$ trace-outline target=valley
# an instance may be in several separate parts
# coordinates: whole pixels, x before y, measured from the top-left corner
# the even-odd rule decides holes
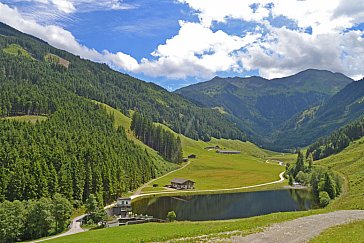
[[[348,228],[359,229],[363,222],[344,224],[349,222],[340,217],[342,210],[364,210],[364,136],[364,80],[356,81],[340,73],[323,70],[308,69],[287,77],[270,80],[255,76],[246,78],[218,78],[182,88],[174,92],[111,69],[105,64],[92,62],[51,46],[45,42],[0,23],[0,242],[28,241],[64,233],[73,216],[86,215],[80,220],[87,231],[48,240],[55,242],[132,242],[178,241],[186,242],[232,240],[246,236],[256,238],[268,232],[267,227],[294,224],[296,228],[312,218],[321,222],[327,217],[333,219],[333,223],[321,228],[314,236],[303,239],[319,241],[332,237],[339,240]],[[119,218],[105,213],[105,208],[112,207],[121,197],[130,202],[124,211],[136,218],[148,215],[164,222],[103,228]],[[353,232],[353,239],[360,239],[361,235]],[[343,224],[338,228],[328,229],[336,224]]]

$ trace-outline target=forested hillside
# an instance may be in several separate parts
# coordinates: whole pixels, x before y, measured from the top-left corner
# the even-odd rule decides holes
[[[269,80],[259,77],[241,78],[237,77],[233,78],[221,78],[217,77],[209,81],[189,86],[176,91],[178,93],[198,104],[208,107],[215,108],[223,113],[227,113],[234,116],[241,127],[248,131],[252,140],[259,144],[277,149],[283,149],[288,148],[293,144],[287,143],[281,143],[277,147],[276,140],[277,134],[281,131],[285,132],[286,122],[307,109],[320,105],[347,85],[353,81],[351,79],[342,74],[310,69],[288,77],[277,79]],[[300,142],[299,138],[296,139]]]
[[[307,155],[312,154],[315,160],[321,159],[340,152],[346,148],[351,142],[356,140],[364,136],[364,118],[362,118],[336,131],[328,137],[321,138],[313,144],[308,147],[307,151]]]
[[[275,142],[275,147],[281,147],[289,144],[293,147],[301,147],[306,146],[312,143],[316,140],[321,137],[330,135],[334,131],[362,117],[364,113],[364,79],[360,80],[361,81],[352,82],[331,98],[321,105],[315,108],[298,115],[300,121],[299,125],[295,127],[287,126],[282,129],[281,133],[277,134]]]
[[[153,121],[165,124],[175,131],[194,139],[198,139],[208,140],[212,137],[222,138],[245,139],[244,133],[236,125],[229,121],[229,116],[223,115],[214,110],[206,108],[201,108],[188,101],[176,94],[171,93],[160,87],[151,83],[147,83],[124,74],[111,70],[106,64],[100,64],[81,59],[67,52],[56,49],[37,39],[21,33],[4,24],[0,24],[0,49],[7,49],[11,44],[16,44],[23,48],[34,62],[29,62],[27,67],[21,66],[6,67],[8,76],[14,73],[19,77],[25,79],[38,79],[32,75],[33,69],[39,69],[45,62],[49,62],[48,69],[51,65],[53,71],[58,71],[59,77],[53,80],[66,89],[78,95],[95,100],[109,105],[122,111],[127,115],[127,110],[132,109],[136,110],[148,117]],[[54,64],[48,57],[50,53],[68,62],[68,69],[61,65]],[[54,75],[47,73],[47,75]]]

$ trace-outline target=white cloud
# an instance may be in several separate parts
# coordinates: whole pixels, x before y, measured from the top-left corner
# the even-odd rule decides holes
[[[255,35],[251,34],[244,37],[229,35],[221,30],[214,32],[209,28],[199,23],[180,22],[181,27],[177,35],[167,40],[165,44],[159,46],[152,54],[157,60],[151,60],[143,59],[139,67],[135,70],[150,76],[163,76],[171,78],[181,79],[195,76],[205,78],[213,76],[216,72],[227,71],[239,68],[237,64],[237,59],[235,52],[260,37],[259,33]]]
[[[137,62],[135,59],[126,54],[119,52],[115,54],[110,53],[107,51],[100,53],[93,49],[88,48],[78,43],[74,36],[68,31],[58,26],[52,25],[46,25],[44,26],[39,24],[33,20],[25,18],[18,11],[4,4],[0,3],[0,21],[9,25],[25,33],[33,35],[48,42],[50,44],[60,49],[62,49],[84,58],[99,62],[104,62],[119,68],[130,71],[136,68]]]
[[[144,58],[139,62],[129,55],[124,53],[118,52],[114,54],[107,51],[100,53],[79,44],[71,33],[55,25],[40,25],[33,20],[26,19],[20,12],[0,3],[0,20],[24,32],[40,37],[56,47],[66,50],[91,60],[107,63],[114,67],[135,73],[141,73],[153,77],[166,77],[172,79],[184,79],[188,77],[195,77],[199,79],[208,79],[221,72],[232,72],[241,73],[252,70],[258,70],[261,76],[271,78],[294,74],[299,71],[309,68],[327,69],[333,71],[338,71],[355,78],[363,76],[364,57],[363,32],[355,30],[347,30],[355,25],[364,21],[364,5],[362,0],[333,0],[329,3],[325,0],[281,0],[277,1],[239,0],[178,0],[178,2],[188,5],[199,16],[199,21],[195,23],[180,21],[180,29],[178,33],[156,48],[150,59]],[[36,1],[40,4],[50,4],[65,12],[80,11],[87,11],[87,5],[95,9],[105,6],[109,9],[130,7],[121,1],[113,0],[59,0],[24,0],[28,1]],[[245,21],[258,26],[253,31],[233,35],[221,30],[213,30],[215,23],[221,22],[228,26],[231,19]],[[296,23],[299,29],[290,29],[286,27],[274,27],[271,20],[282,15]],[[304,33],[307,27],[312,28],[312,34]]]

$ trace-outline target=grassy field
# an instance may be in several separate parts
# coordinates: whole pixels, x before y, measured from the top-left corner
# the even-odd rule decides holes
[[[19,55],[23,56],[27,58],[32,59],[32,57],[29,52],[28,52],[19,45],[15,44],[11,44],[2,50],[4,51],[4,52],[9,54],[18,56]]]
[[[2,119],[8,120],[12,120],[24,122],[29,122],[35,124],[33,123],[44,121],[48,118],[45,116],[41,116],[27,115],[23,115],[25,116],[20,116],[6,117]]]
[[[310,241],[312,243],[326,243],[333,242],[340,243],[355,242],[360,243],[364,242],[364,221],[358,221],[360,222],[355,222],[347,224],[334,227],[329,229],[325,231],[319,236]]]
[[[264,183],[279,180],[279,176],[280,172],[284,171],[284,167],[277,165],[264,163],[271,154],[262,150],[250,142],[245,142],[222,139],[212,139],[210,142],[196,141],[180,135],[182,143],[185,158],[191,154],[197,155],[197,159],[190,159],[191,163],[186,167],[178,171],[153,182],[153,184],[158,184],[158,188],[153,188],[152,185],[143,189],[143,192],[150,192],[154,189],[161,190],[161,187],[170,183],[173,178],[186,178],[195,181],[195,189],[198,190],[224,189],[229,188],[234,188]],[[215,144],[225,149],[231,149],[241,151],[241,154],[235,154],[231,155],[223,154],[219,154],[214,150],[205,150],[204,148],[210,146],[215,146]]]
[[[52,240],[51,242],[65,242],[69,243],[78,242],[93,242],[97,243],[108,242],[152,242],[169,240],[173,239],[184,238],[184,242],[192,242],[197,241],[196,236],[207,235],[208,238],[213,241],[214,237],[220,238],[229,237],[232,235],[245,235],[257,232],[262,231],[264,227],[276,222],[280,222],[304,216],[315,214],[321,212],[318,210],[314,211],[294,212],[283,213],[279,213],[261,216],[235,220],[212,221],[196,222],[178,222],[162,224],[152,223],[137,225],[124,226],[90,231],[83,233]],[[226,232],[223,234],[218,234],[222,232]]]

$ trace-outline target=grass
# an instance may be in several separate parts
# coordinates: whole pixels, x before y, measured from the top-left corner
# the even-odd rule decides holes
[[[262,150],[250,142],[245,142],[222,139],[213,139],[208,143],[201,141],[196,141],[180,135],[184,153],[186,157],[190,154],[197,154],[197,159],[190,159],[191,163],[186,167],[167,176],[160,178],[152,183],[157,184],[161,187],[170,183],[173,178],[187,178],[195,181],[195,190],[201,190],[236,188],[269,182],[279,180],[279,176],[280,172],[285,171],[283,167],[277,165],[265,163],[266,159],[270,154]],[[238,150],[243,153],[234,155],[218,154],[213,150],[205,150],[204,147],[218,145],[223,148]],[[142,192],[148,192],[157,189],[156,188],[145,187]]]
[[[45,116],[26,115],[22,116],[15,116],[2,118],[2,119],[16,121],[25,122],[29,122],[35,124],[37,122],[39,122],[47,120],[47,117]]]
[[[328,242],[326,243],[333,242],[339,243],[354,242],[364,242],[364,221],[359,221],[357,222],[353,222],[348,224],[336,226],[324,231],[322,234],[316,237],[311,241],[310,240],[311,243]]]
[[[17,56],[20,55],[30,59],[33,59],[30,53],[24,49],[19,45],[15,44],[11,44],[2,50],[8,54]]]
[[[49,62],[63,66],[64,66],[67,70],[70,64],[70,62],[69,61],[62,58],[54,54],[48,53],[48,54],[44,56],[44,59]]]
[[[340,173],[344,176],[346,185],[345,191],[339,198],[329,205],[332,209],[359,209],[364,210],[364,142],[364,137],[354,142],[342,152],[324,159],[317,162],[319,165],[327,167]]]
[[[178,222],[161,224],[155,223],[136,225],[123,226],[111,228],[96,230],[60,238],[52,240],[51,242],[65,242],[69,243],[78,242],[93,242],[97,243],[108,242],[151,242],[171,240],[172,239],[185,238],[185,242],[194,242],[193,238],[186,238],[187,237],[194,237],[208,234],[210,238],[219,233],[224,232],[229,236],[231,235],[225,232],[234,232],[234,234],[244,235],[259,232],[263,230],[263,227],[266,227],[273,223],[285,221],[299,217],[312,215],[321,212],[318,210],[314,211],[278,213],[255,217],[235,220],[212,221],[196,222]],[[225,236],[219,235],[219,238]]]
[[[132,141],[136,144],[140,146],[144,149],[148,151],[149,155],[153,158],[154,163],[158,168],[159,175],[161,175],[178,168],[179,166],[176,164],[166,161],[163,157],[159,155],[159,153],[146,145],[136,138],[130,128],[132,119],[121,112],[119,110],[115,109],[108,105],[96,101],[92,101],[99,104],[108,112],[108,113],[113,115],[114,117],[114,124],[115,128],[122,127],[124,128],[128,139]]]

